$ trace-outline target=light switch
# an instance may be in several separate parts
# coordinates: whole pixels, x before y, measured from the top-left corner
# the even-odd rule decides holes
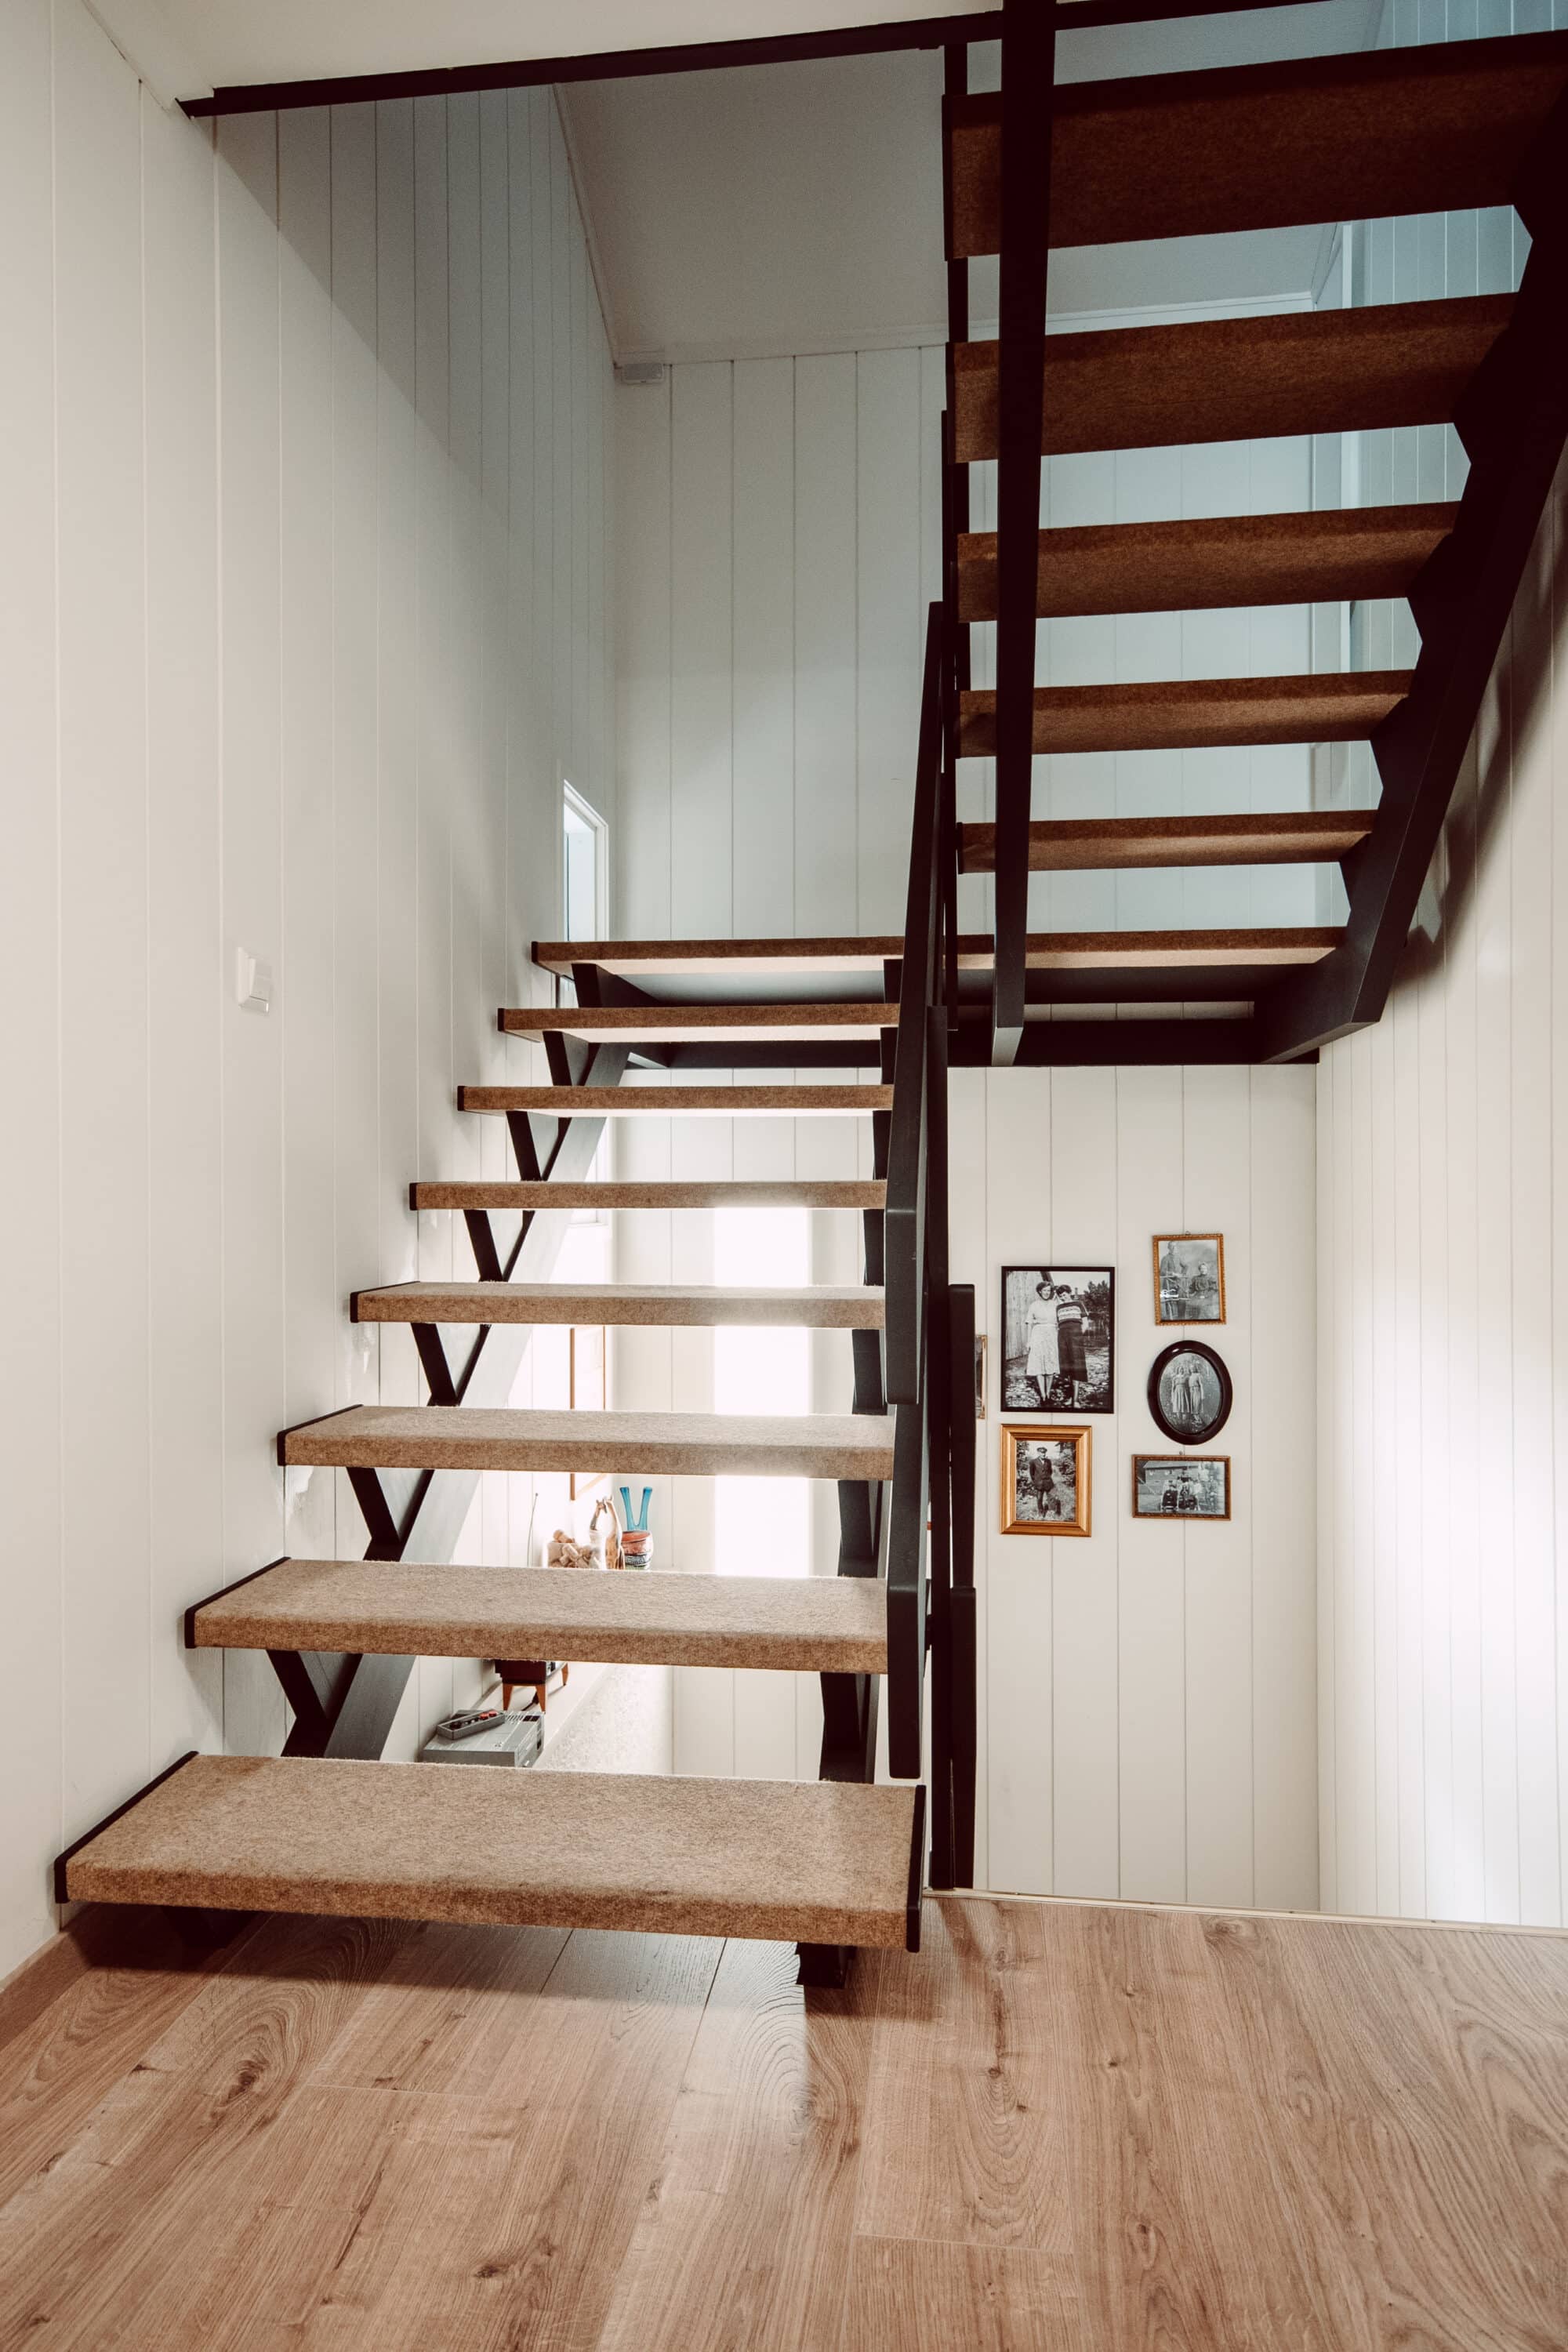
[[[236,991],[238,1003],[244,1010],[263,1014],[269,1013],[273,989],[273,974],[270,963],[258,959],[245,948],[238,948],[236,952]]]

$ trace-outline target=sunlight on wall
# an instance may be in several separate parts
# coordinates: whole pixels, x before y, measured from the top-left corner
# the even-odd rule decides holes
[[[721,1476],[714,1480],[715,1562],[720,1574],[803,1575],[810,1573],[809,1484],[802,1479]],[[793,1415],[810,1410],[810,1334],[804,1329],[730,1328],[714,1331],[714,1406],[721,1412]],[[720,1210],[714,1214],[713,1279],[717,1285],[806,1286],[809,1282],[809,1216],[804,1210]]]

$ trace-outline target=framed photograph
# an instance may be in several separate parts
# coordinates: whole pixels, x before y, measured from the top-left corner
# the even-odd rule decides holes
[[[1226,1456],[1134,1455],[1132,1465],[1132,1507],[1135,1518],[1228,1520],[1231,1516],[1230,1458]]]
[[[1056,1266],[1008,1266],[1002,1268],[1003,1411],[1110,1413],[1114,1410],[1114,1270],[1109,1267]]]
[[[1150,1372],[1147,1393],[1150,1413],[1163,1435],[1177,1445],[1199,1445],[1209,1442],[1224,1426],[1233,1406],[1233,1390],[1227,1368],[1213,1348],[1196,1341],[1173,1343],[1157,1356]]]
[[[1090,1531],[1090,1428],[1004,1424],[1002,1431],[1001,1531],[1005,1534],[1087,1537]]]
[[[604,1326],[572,1327],[569,1336],[569,1403],[573,1410],[605,1411],[606,1401],[606,1331]],[[600,1473],[575,1471],[569,1473],[569,1496],[574,1500],[590,1493],[604,1484],[610,1475],[609,1470]]]
[[[1224,1323],[1226,1317],[1223,1234],[1215,1234],[1154,1236],[1153,1248],[1156,1322],[1160,1324]]]

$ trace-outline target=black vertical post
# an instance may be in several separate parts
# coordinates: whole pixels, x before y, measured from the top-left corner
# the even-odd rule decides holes
[[[973,1566],[975,1483],[975,1303],[973,1285],[952,1285],[948,1292],[951,1376],[950,1455],[952,1554],[948,1622],[952,1703],[950,1750],[953,1826],[952,1884],[963,1887],[973,1884],[977,1738],[977,1652]]]
[[[996,829],[994,866],[995,949],[991,1059],[1005,1066],[1016,1060],[1024,1027],[1042,442],[1056,0],[1004,0],[1002,47],[1001,238],[999,314],[996,690],[995,702]]]

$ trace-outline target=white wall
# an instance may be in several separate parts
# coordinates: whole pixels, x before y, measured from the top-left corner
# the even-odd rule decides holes
[[[0,20],[0,259],[9,331],[0,388],[1,1034],[9,1130],[0,1169],[13,1324],[0,1380],[8,1520],[0,1669],[0,1970],[49,1932],[48,1857],[187,1746],[275,1748],[284,1709],[266,1660],[183,1653],[183,1607],[279,1554],[363,1550],[357,1511],[326,1473],[285,1483],[272,1454],[279,1427],[357,1400],[414,1401],[420,1392],[407,1333],[353,1331],[344,1311],[353,1286],[468,1265],[452,1220],[408,1215],[412,1175],[503,1170],[502,1131],[454,1116],[454,1084],[529,1068],[495,1034],[495,1006],[530,992],[529,939],[556,923],[559,774],[613,804],[608,625],[608,362],[558,127],[546,92],[229,119],[216,134],[159,110],[77,0],[10,0]],[[529,1493],[489,1481],[470,1528],[473,1558],[521,1556]],[[269,1019],[237,1009],[231,963],[240,943],[273,960],[279,992]],[[400,1718],[395,1753],[452,1699],[452,1665],[426,1663]]]
[[[1560,1517],[1568,1485],[1568,1314],[1560,1158],[1568,1131],[1568,835],[1555,812],[1564,783],[1564,471],[1539,535],[1388,1011],[1379,1027],[1331,1048],[1320,1064],[1321,1824],[1324,1900],[1342,1909],[1562,1925],[1568,1864],[1568,1555]],[[1411,299],[1503,289],[1518,282],[1527,241],[1505,212],[1373,226],[1357,233],[1363,299]],[[1456,496],[1464,478],[1447,435],[1362,436],[1362,498]],[[1443,35],[1443,11],[1419,16],[1403,0],[1384,16],[1384,42]],[[1507,5],[1447,13],[1448,36],[1510,29]],[[1368,635],[1414,642],[1401,608],[1357,618]]]
[[[956,1072],[951,1108],[952,1279],[975,1284],[977,1328],[988,1335],[986,1419],[976,1426],[981,1747],[976,1883],[1002,1891],[1228,1905],[1312,1908],[1317,1897],[1313,1560],[1314,1364],[1313,1072],[1291,1068],[1112,1068]],[[1091,1419],[1091,1535],[1086,1539],[1000,1534],[1001,1266],[1052,1261],[1116,1266],[1116,1413]],[[1131,1502],[1131,1455],[1171,1451],[1147,1412],[1147,1370],[1175,1333],[1154,1324],[1151,1239],[1157,1232],[1224,1232],[1228,1320],[1204,1334],[1231,1370],[1236,1399],[1228,1423],[1205,1451],[1231,1456],[1234,1513],[1230,1523],[1182,1526],[1134,1520]]]
[[[925,605],[940,588],[939,442],[944,354],[913,349],[673,365],[658,386],[617,388],[619,782],[616,929],[632,937],[901,931]],[[1056,524],[1286,509],[1309,503],[1310,445],[1300,439],[1050,460],[1042,510]],[[1057,683],[1305,670],[1311,666],[1307,607],[1204,614],[1143,615],[1042,624],[1040,677]],[[1304,746],[1075,758],[1037,761],[1036,812],[1058,815],[1304,805],[1310,783]],[[1244,868],[1208,874],[1036,877],[1031,919],[1058,929],[1309,922],[1315,919],[1310,870]],[[675,1760],[679,1770],[816,1773],[819,1714],[808,1677],[792,1694],[761,1676],[686,1669],[676,1675]],[[868,1174],[868,1140],[847,1122],[727,1122],[639,1123],[617,1140],[623,1174]],[[617,1334],[616,1401],[625,1406],[703,1406],[710,1399],[711,1351],[708,1334]],[[711,1279],[709,1220],[686,1211],[619,1219],[616,1271],[626,1280]],[[670,1565],[713,1567],[710,1507],[701,1482],[678,1482],[656,1501]],[[1049,1812],[1049,1760],[1036,1754],[1034,1703],[1001,1734],[994,1768],[1020,1811]],[[1263,1874],[1276,1899],[1311,1902],[1310,1825],[1292,1813],[1292,1837]],[[819,1279],[857,1280],[858,1236],[850,1219],[819,1218]],[[1049,1840],[1001,1848],[993,1884],[1023,1888],[1050,1884]],[[817,1342],[817,1410],[847,1409],[848,1349],[841,1334]],[[1119,1891],[1154,1895],[1185,1873],[1162,1828],[1152,1859],[1130,1862]],[[1057,1141],[1064,1184],[1090,1192],[1105,1180],[1100,1135],[1078,1150],[1070,1124]],[[961,814],[989,814],[993,764],[970,761],[961,771]],[[1243,1900],[1235,1836],[1226,1868],[1192,1878],[1213,1899]],[[819,1500],[812,1567],[831,1573],[836,1538],[831,1490]],[[1301,1798],[1300,1739],[1292,1728],[1279,1765],[1285,1814]],[[961,920],[989,922],[989,882],[963,883]],[[995,467],[975,467],[976,528],[991,520]],[[1297,1601],[1304,1525],[1278,1578]],[[1058,1876],[1064,1891],[1105,1891],[1102,1853],[1088,1877]],[[988,682],[994,630],[976,631],[976,682]],[[1311,1346],[1309,1318],[1291,1326],[1294,1360],[1305,1365]],[[1228,1698],[1252,1721],[1251,1669]],[[1047,1102],[1052,1080],[1019,1078]],[[1022,1252],[1045,1246],[1037,1218]],[[1310,1448],[1307,1423],[1287,1446]]]

